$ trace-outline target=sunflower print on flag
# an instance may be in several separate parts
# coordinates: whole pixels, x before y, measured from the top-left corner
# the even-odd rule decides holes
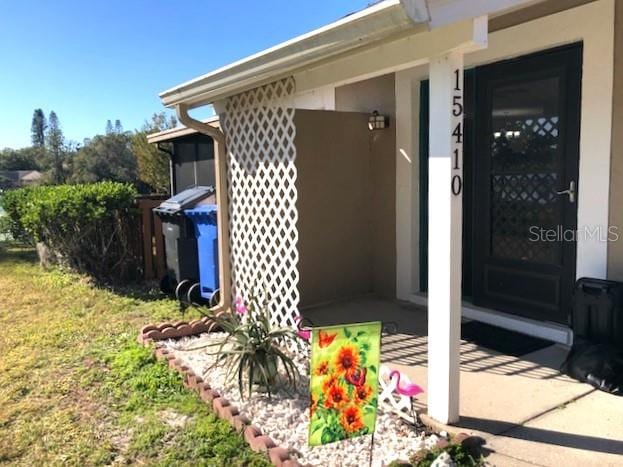
[[[310,409],[309,446],[320,445],[373,433],[375,428],[378,397],[378,373],[380,357],[381,323],[377,322],[364,323],[317,328],[312,331],[312,346],[310,372]]]

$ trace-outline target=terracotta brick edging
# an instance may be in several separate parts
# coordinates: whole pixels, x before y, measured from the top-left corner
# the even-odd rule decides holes
[[[158,344],[158,341],[193,336],[218,330],[216,324],[206,317],[187,322],[180,321],[155,325],[149,324],[142,327],[138,336],[138,343],[147,346],[153,346],[155,356],[158,360],[167,361],[170,368],[177,370],[183,377],[184,386],[198,393],[199,397],[207,404],[218,417],[229,422],[243,437],[252,450],[265,453],[273,465],[280,467],[300,467],[301,465],[296,459],[291,457],[288,450],[279,446],[268,436],[262,433],[261,429],[255,425],[252,425],[250,419],[239,411],[239,409],[208,384],[201,376],[197,375],[187,366],[167,349]]]
[[[281,467],[302,467],[296,459],[291,457],[288,450],[279,446],[268,436],[262,433],[260,428],[252,424],[249,418],[240,412],[238,408],[229,401],[187,366],[167,349],[158,344],[158,341],[199,335],[199,334],[219,331],[217,324],[205,317],[188,322],[180,321],[156,325],[150,324],[142,327],[138,336],[138,343],[147,346],[153,346],[156,359],[168,362],[169,367],[176,370],[182,374],[185,387],[195,391],[218,417],[229,422],[237,432],[241,433],[250,448],[257,452],[262,452],[266,454],[274,466]],[[423,423],[435,432],[446,431],[452,435],[451,441],[441,437],[435,447],[444,448],[451,444],[459,444],[471,449],[478,449],[482,443],[481,439],[475,436],[471,436],[450,426],[439,424],[426,414],[421,414],[420,418]]]

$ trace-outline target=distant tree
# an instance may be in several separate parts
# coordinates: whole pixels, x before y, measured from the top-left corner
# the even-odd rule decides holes
[[[43,147],[45,144],[46,120],[43,110],[39,108],[34,110],[32,119],[31,128],[31,139],[33,147]]]
[[[122,134],[123,132],[123,127],[121,122],[118,118],[117,120],[116,118],[114,128],[114,132],[118,134]]]
[[[0,174],[0,195],[3,190],[13,187],[13,181],[7,177],[4,176]],[[1,224],[0,226],[0,231],[1,229]]]
[[[101,181],[113,181],[135,183],[137,179],[137,165],[136,160],[131,150],[131,134],[118,134],[114,132],[106,135],[98,135],[89,140],[86,144],[77,151],[72,161],[72,174],[69,181],[76,183],[87,183]]]
[[[105,131],[106,135],[112,134],[113,132],[113,127],[112,123],[110,119],[108,119],[106,125]]]
[[[47,150],[51,158],[51,179],[52,183],[59,184],[64,182],[65,175],[63,168],[64,144],[64,137],[61,129],[59,120],[55,112],[51,110],[48,120],[48,125],[46,133],[46,142]]]
[[[27,148],[16,149],[4,148],[0,153],[0,170],[40,170],[40,164],[38,160],[40,149],[36,147],[25,147]]]
[[[83,145],[77,142],[65,140],[63,148],[63,169],[65,181],[69,181],[73,172],[74,160],[78,152]]]
[[[153,114],[151,121],[146,121],[140,131],[137,131],[132,137],[132,150],[136,158],[138,166],[138,175],[140,180],[150,186],[154,192],[161,193],[168,193],[170,190],[170,179],[169,166],[170,156],[164,152],[158,149],[155,145],[148,143],[147,138],[148,134],[172,128],[176,126],[177,122],[174,116],[167,117],[164,112]]]

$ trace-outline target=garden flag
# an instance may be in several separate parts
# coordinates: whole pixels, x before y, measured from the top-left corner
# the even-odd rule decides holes
[[[313,329],[310,373],[310,394],[311,400],[309,434],[309,446],[320,445],[375,432],[375,428],[378,394],[378,375],[380,355],[381,322],[365,323],[333,326]]]

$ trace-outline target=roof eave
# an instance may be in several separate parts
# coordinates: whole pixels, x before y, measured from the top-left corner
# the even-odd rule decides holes
[[[183,126],[178,126],[174,128],[163,130],[159,132],[148,134],[147,137],[148,143],[152,144],[168,142],[187,136],[198,133],[194,129]],[[214,116],[202,121],[216,128],[220,128],[219,116]]]
[[[185,102],[190,108],[204,105],[286,75],[290,72],[318,61],[336,55],[416,29],[416,23],[403,7],[400,0],[390,0],[378,4],[304,35],[298,37],[165,91],[160,94],[161,102],[168,107],[172,107]]]

